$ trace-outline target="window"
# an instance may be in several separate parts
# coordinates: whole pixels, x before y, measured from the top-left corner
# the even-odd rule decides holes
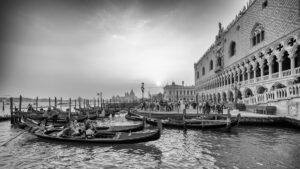
[[[233,40],[230,44],[229,55],[230,56],[234,56],[236,51],[236,44]]]
[[[197,71],[197,79],[199,79],[199,71]]]
[[[213,60],[211,60],[210,63],[210,70],[213,70]]]
[[[268,3],[268,1],[266,0],[262,3],[262,7],[263,9],[267,7]]]
[[[258,23],[256,23],[251,32],[251,36],[252,46],[254,46],[260,43],[265,40],[265,33],[264,29],[262,25]]]
[[[205,67],[203,67],[202,70],[202,75],[205,75]]]

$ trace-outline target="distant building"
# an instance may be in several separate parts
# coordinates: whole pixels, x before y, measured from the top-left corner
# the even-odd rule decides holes
[[[120,96],[116,95],[118,96],[113,96],[111,100],[112,102],[121,103],[126,103],[138,101],[138,97],[134,95],[136,94],[134,92],[132,89],[129,94],[127,91],[125,94],[125,96]]]
[[[163,100],[163,95],[160,91],[160,93],[150,95],[151,100],[154,101],[159,101]]]
[[[184,86],[184,82],[182,82],[182,85],[178,85],[174,83],[173,81],[171,85],[166,85],[164,88],[164,100],[166,101],[170,101],[175,102],[180,100],[189,101],[195,101],[195,86]]]

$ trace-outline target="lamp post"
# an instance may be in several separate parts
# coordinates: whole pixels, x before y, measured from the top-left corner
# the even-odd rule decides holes
[[[142,103],[143,102],[144,96],[144,88],[145,90],[144,86],[144,82],[141,83],[142,99]]]

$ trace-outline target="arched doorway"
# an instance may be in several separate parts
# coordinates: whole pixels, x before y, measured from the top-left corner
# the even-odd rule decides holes
[[[229,102],[233,102],[234,100],[234,99],[232,91],[229,90],[228,92],[228,96]]]
[[[257,89],[257,93],[260,94],[262,94],[266,92],[267,90],[268,89],[263,86],[259,86]]]
[[[246,88],[244,92],[245,98],[247,98],[253,96],[253,93],[251,89],[247,88]]]
[[[289,57],[288,58],[289,55],[287,51],[284,51],[284,53],[282,59],[283,59],[282,66],[282,71],[283,71],[291,69],[291,61]]]
[[[250,79],[253,79],[254,77],[254,70],[252,64],[250,67]]]
[[[222,93],[223,100],[221,101],[226,102],[227,101],[227,97],[225,92]]]
[[[272,66],[272,73],[277,73],[279,70],[279,65],[277,61],[275,56],[273,56],[271,64]]]
[[[259,65],[257,63],[256,68],[256,77],[260,77],[261,75],[261,69]]]
[[[280,89],[281,88],[285,88],[286,86],[279,82],[275,82],[271,87],[271,90]]]
[[[265,75],[269,75],[269,64],[268,66],[267,61],[266,58],[263,62],[263,73],[264,77]]]
[[[297,49],[295,53],[295,68],[300,67],[300,44],[299,46],[298,44]]]
[[[220,103],[221,101],[221,97],[220,93],[217,93],[217,102]]]

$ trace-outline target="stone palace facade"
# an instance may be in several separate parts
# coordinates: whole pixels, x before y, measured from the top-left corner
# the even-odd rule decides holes
[[[205,100],[217,103],[220,102],[234,102],[235,98],[241,103],[248,105],[273,105],[278,107],[276,112],[293,116],[298,116],[300,97],[300,17],[300,0],[250,0],[229,25],[225,29],[219,23],[219,31],[215,41],[200,59],[194,64],[195,80],[195,89],[201,101]]]
[[[183,81],[181,86],[174,83],[173,81],[171,85],[166,85],[164,88],[164,100],[167,101],[173,102],[182,101],[191,101],[189,102],[195,101],[195,86],[185,86]]]

